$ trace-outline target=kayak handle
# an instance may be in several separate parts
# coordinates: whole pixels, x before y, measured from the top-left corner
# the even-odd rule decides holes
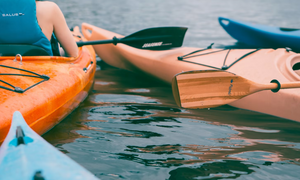
[[[230,21],[229,19],[223,17],[219,17],[218,19],[221,26],[225,27],[229,25]]]
[[[34,174],[33,180],[45,180],[45,179],[42,174],[42,171],[36,171],[35,176]]]
[[[20,146],[18,145],[24,144],[25,146],[25,142],[24,138],[25,136],[23,131],[21,127],[22,126],[17,126],[16,133],[17,142],[17,146]]]

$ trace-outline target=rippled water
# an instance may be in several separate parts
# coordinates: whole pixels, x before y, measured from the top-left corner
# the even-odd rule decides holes
[[[206,110],[191,110],[179,109],[173,100],[171,88],[166,85],[127,71],[114,68],[99,61],[95,79],[94,89],[84,103],[61,123],[43,137],[63,152],[102,179],[168,179],[172,180],[207,179],[299,179],[300,163],[300,123],[258,113],[242,110],[227,106]],[[277,0],[254,0],[250,1],[242,0],[214,0],[210,1],[198,0],[153,0],[149,1],[133,0],[115,0],[107,1],[75,0],[61,1],[55,0],[64,13],[70,27],[86,22],[122,34],[127,35],[142,29],[158,26],[184,26],[189,28],[183,46],[205,47],[214,42],[217,47],[239,46],[219,25],[217,19],[220,16],[275,26],[300,28],[300,1],[296,0],[281,1]]]

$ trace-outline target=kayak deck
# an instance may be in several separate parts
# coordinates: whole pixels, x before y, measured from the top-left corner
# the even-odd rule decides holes
[[[29,125],[39,134],[45,133],[69,114],[86,98],[93,84],[96,67],[95,53],[91,46],[79,48],[79,56],[76,58],[41,56],[34,57],[30,56],[23,56],[21,64],[19,56],[15,62],[15,57],[8,57],[0,56],[0,88],[0,111],[1,115],[0,120],[0,142],[2,142],[8,131],[11,121],[13,112],[17,110],[21,112]],[[17,87],[27,91],[22,93],[13,91],[14,87]],[[74,29],[74,34],[80,34],[78,27]],[[46,79],[34,77],[33,76],[48,77]],[[77,40],[86,40],[76,37],[74,38]]]
[[[87,179],[96,180],[97,178],[91,173],[52,146],[30,128],[26,123],[20,112],[16,111],[14,114],[9,133],[8,134],[0,149],[0,179],[18,179],[27,180],[38,179],[55,180],[59,179],[72,180],[82,180]]]
[[[185,47],[162,51],[141,50],[122,44],[114,45],[110,43],[105,45],[97,45],[93,46],[96,52],[101,59],[110,65],[123,69],[129,70],[134,72],[146,74],[165,82],[171,84],[172,78],[177,74],[185,71],[200,70],[222,69],[238,75],[257,83],[270,83],[271,80],[275,79],[282,83],[300,81],[299,71],[297,67],[300,62],[300,55],[285,49],[230,49],[225,50],[221,49],[204,49]],[[245,97],[230,104],[231,106],[277,116],[288,119],[300,121],[300,113],[297,109],[300,105],[300,100],[299,87],[292,89],[285,89],[275,93],[271,91],[261,91]],[[122,35],[99,28],[89,24],[82,23],[82,31],[85,37],[89,40],[103,40],[110,39],[114,37],[122,37]],[[179,58],[194,52],[189,58]]]

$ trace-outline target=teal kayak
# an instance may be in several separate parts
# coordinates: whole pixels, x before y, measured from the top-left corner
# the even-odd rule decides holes
[[[257,48],[290,48],[296,52],[300,52],[300,29],[288,28],[276,27],[246,22],[234,20],[229,18],[219,17],[219,23],[229,35],[240,42],[244,43],[248,45],[254,46]]]
[[[3,180],[97,180],[98,178],[78,164],[70,158],[59,151],[36,133],[28,126],[20,112],[16,111],[13,115],[13,118],[9,132],[0,149],[0,179]]]

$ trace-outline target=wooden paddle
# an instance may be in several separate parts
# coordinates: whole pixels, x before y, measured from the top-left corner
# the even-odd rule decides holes
[[[246,96],[259,91],[266,90],[271,90],[276,93],[279,89],[292,88],[300,88],[300,82],[295,82],[280,84],[277,80],[273,80],[268,84],[262,84],[256,83],[244,78],[234,74],[226,71],[216,70],[205,70],[201,71],[193,71],[185,72],[178,74],[173,78],[172,83],[173,95],[178,106],[186,108],[196,109],[217,107],[218,106],[227,104]]]
[[[77,42],[78,47],[80,47],[86,45],[95,45],[112,43],[116,45],[116,44],[121,43],[137,48],[141,49],[158,50],[163,50],[182,46],[183,41],[187,28],[183,27],[158,27],[154,28],[150,28],[139,31],[128,36],[122,38],[118,38],[114,37],[114,38],[109,40],[89,41],[83,41]]]

